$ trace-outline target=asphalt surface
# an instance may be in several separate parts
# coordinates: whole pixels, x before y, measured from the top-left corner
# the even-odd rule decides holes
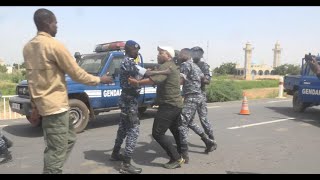
[[[140,134],[133,159],[133,164],[143,169],[143,174],[238,174],[243,174],[312,173],[320,173],[320,155],[319,151],[320,147],[320,111],[319,107],[308,108],[305,113],[295,113],[292,109],[291,99],[280,99],[248,100],[250,115],[239,115],[242,101],[208,104],[209,116],[214,126],[214,131],[218,146],[217,150],[209,154],[204,153],[205,146],[198,136],[190,130],[189,141],[189,147],[190,163],[176,169],[170,170],[163,168],[162,164],[168,162],[168,157],[151,135],[152,124],[156,110],[150,109],[142,116]],[[120,163],[109,161],[113,146],[116,133],[118,127],[119,111],[114,111],[100,116],[95,120],[89,123],[88,128],[82,133],[78,134],[78,140],[69,158],[64,167],[64,173],[79,174],[118,174]],[[26,119],[0,120],[0,127],[5,135],[14,141],[14,146],[10,149],[14,158],[12,162],[0,166],[0,173],[31,174],[42,173],[44,142],[41,128],[32,128]],[[168,130],[167,135],[173,139]],[[200,124],[197,116],[196,121]]]

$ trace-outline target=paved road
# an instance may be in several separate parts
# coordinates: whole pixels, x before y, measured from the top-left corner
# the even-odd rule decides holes
[[[133,161],[135,165],[143,168],[143,173],[148,174],[159,173],[163,174],[184,173],[219,173],[223,174],[242,173],[320,173],[320,155],[319,151],[320,147],[320,108],[310,108],[304,113],[293,113],[291,106],[291,99],[267,99],[249,101],[249,108],[252,115],[239,115],[242,101],[209,104],[209,117],[213,122],[219,149],[209,154],[204,154],[204,144],[196,134],[190,131],[190,164],[185,165],[181,168],[170,170],[161,167],[161,165],[169,160],[161,148],[151,137],[151,131],[155,110],[148,110],[141,120],[141,132]],[[119,113],[113,112],[101,116],[96,120],[90,123],[86,131],[78,135],[78,141],[71,155],[64,168],[64,173],[105,173],[118,174],[119,162],[108,161],[113,147]],[[0,173],[41,173],[44,146],[41,128],[31,128],[25,119],[19,120],[0,120],[0,126],[6,135],[12,139],[15,143],[11,150],[15,161],[0,166]]]

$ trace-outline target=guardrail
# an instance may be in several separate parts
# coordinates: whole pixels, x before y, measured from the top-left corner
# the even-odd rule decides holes
[[[17,113],[11,111],[11,108],[9,104],[9,98],[16,96],[17,95],[9,95],[5,96],[2,96],[0,99],[0,120],[10,119],[14,119],[23,118],[26,116],[23,116]]]

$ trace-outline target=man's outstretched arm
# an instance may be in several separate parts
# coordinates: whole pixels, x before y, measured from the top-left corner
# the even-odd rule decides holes
[[[136,78],[129,77],[128,80],[129,83],[133,86],[137,87],[141,85],[153,85],[155,84],[154,81],[153,82],[150,78],[146,78],[141,80],[134,79]]]

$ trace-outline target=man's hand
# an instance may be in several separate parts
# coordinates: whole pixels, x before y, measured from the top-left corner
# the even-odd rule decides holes
[[[311,70],[318,75],[320,75],[320,66],[317,61],[316,58],[317,57],[312,56],[312,59],[310,61],[306,61],[309,65]]]
[[[201,80],[202,84],[207,85],[211,82],[204,76],[200,78],[202,79]]]
[[[133,86],[136,87],[140,86],[139,85],[138,79],[137,81],[135,78],[131,77],[128,78],[128,83]]]
[[[113,79],[112,76],[108,76],[109,72],[106,73],[108,74],[106,74],[101,77],[100,78],[100,83],[107,84],[113,83]]]
[[[32,110],[30,117],[30,120],[29,120],[31,124],[38,124],[38,122],[39,122],[41,117],[39,113],[37,108],[33,107]]]

